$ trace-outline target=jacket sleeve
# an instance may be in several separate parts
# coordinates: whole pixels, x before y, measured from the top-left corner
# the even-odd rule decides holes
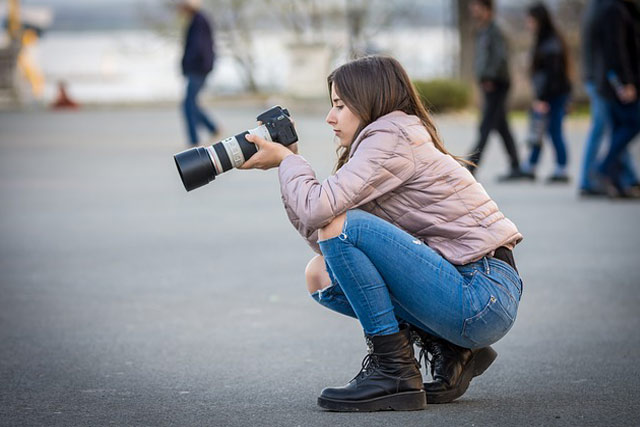
[[[305,240],[311,249],[318,254],[322,255],[318,242],[318,230],[310,229],[304,225],[292,210],[288,207],[283,194],[282,198],[285,209],[290,222],[298,232]]]
[[[556,83],[554,80],[565,74],[562,47],[558,41],[553,45],[543,48],[541,64],[539,68],[533,73],[533,83],[536,99],[544,101],[549,101],[553,95],[553,88]]]
[[[605,73],[613,71],[620,80],[622,84],[627,84],[633,82],[633,74],[630,57],[627,51],[628,47],[625,35],[626,30],[622,13],[617,7],[608,7],[602,17],[602,27],[608,29],[602,32],[603,44],[606,48],[602,50],[605,68]]]
[[[500,69],[506,61],[508,55],[507,50],[507,46],[504,38],[500,32],[496,29],[493,29],[488,35],[488,42],[486,47],[487,51],[484,53],[483,57],[480,80],[498,80]]]
[[[593,80],[595,76],[595,64],[593,52],[595,43],[594,35],[596,20],[598,19],[597,10],[598,0],[590,0],[584,13],[581,24],[581,29],[582,39],[581,43],[582,69],[583,76],[585,81],[588,82]]]
[[[363,138],[350,160],[332,176],[320,183],[311,167],[304,158],[298,155],[291,155],[285,158],[279,168],[279,175],[282,198],[290,220],[303,237],[313,246],[317,246],[315,241],[311,242],[314,232],[326,225],[335,217],[349,210],[369,202],[397,188],[405,182],[414,174],[415,166],[412,149],[408,141],[393,133],[383,130],[372,131]]]

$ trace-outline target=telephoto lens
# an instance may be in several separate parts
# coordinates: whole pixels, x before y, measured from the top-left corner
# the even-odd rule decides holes
[[[246,140],[246,134],[253,134],[269,141],[276,142],[286,146],[296,142],[298,138],[294,126],[290,119],[288,110],[276,105],[255,118],[263,124],[255,128],[225,139],[207,147],[197,147],[188,149],[173,156],[182,181],[186,190],[189,191],[205,185],[212,181],[217,176],[233,168],[239,167],[258,151],[254,144]]]

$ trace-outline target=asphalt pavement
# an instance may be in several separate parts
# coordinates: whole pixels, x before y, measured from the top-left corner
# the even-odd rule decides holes
[[[462,399],[449,405],[432,405],[420,412],[353,414],[323,412],[315,403],[322,387],[347,383],[358,371],[367,349],[358,322],[323,309],[306,294],[303,269],[313,254],[289,224],[281,204],[276,171],[229,171],[207,186],[188,193],[182,187],[171,156],[185,147],[183,126],[177,108],[111,109],[61,113],[45,112],[0,113],[0,426],[383,426],[640,425],[640,277],[640,202],[579,199],[576,188],[577,171],[588,121],[574,118],[566,124],[573,182],[567,186],[537,183],[497,184],[494,177],[506,169],[506,159],[498,139],[492,139],[478,177],[506,215],[515,222],[525,237],[514,253],[525,284],[518,320],[508,335],[495,345],[499,358],[485,374],[475,379]],[[323,179],[331,172],[335,152],[331,131],[320,112],[307,111],[296,115],[301,150]],[[458,115],[435,118],[446,143],[453,153],[464,154],[475,138],[474,116]],[[211,110],[228,135],[255,125],[254,119],[264,106],[217,106]],[[548,144],[542,158],[541,178],[552,170],[552,151]],[[523,141],[526,123],[513,123],[519,141]],[[633,154],[640,165],[640,144],[636,141]]]

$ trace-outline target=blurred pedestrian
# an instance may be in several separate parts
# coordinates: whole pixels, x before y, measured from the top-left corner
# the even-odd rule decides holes
[[[199,141],[197,131],[199,125],[204,126],[214,138],[218,132],[216,124],[202,109],[198,104],[197,99],[199,93],[204,86],[207,76],[212,71],[215,57],[213,28],[200,9],[200,0],[180,0],[177,7],[190,21],[185,38],[184,52],[181,63],[182,71],[187,81],[186,93],[183,104],[183,110],[187,127],[190,145],[197,145]]]
[[[566,183],[570,180],[567,171],[568,154],[562,127],[571,90],[571,85],[569,77],[569,64],[568,51],[565,41],[557,29],[546,6],[542,3],[536,3],[528,8],[526,22],[527,28],[534,33],[534,43],[532,48],[530,69],[532,85],[535,98],[532,104],[530,114],[530,130],[528,140],[530,147],[530,154],[528,160],[522,164],[523,174],[530,179],[535,179],[535,172],[541,152],[545,133],[549,134],[556,153],[556,165],[552,174],[548,177],[547,182],[552,183]]]
[[[579,189],[581,196],[598,196],[606,194],[595,175],[598,155],[605,129],[610,127],[610,120],[605,99],[598,92],[596,77],[598,72],[602,70],[603,64],[603,53],[601,49],[601,44],[597,38],[597,24],[599,20],[598,7],[603,0],[590,0],[583,18],[582,37],[582,55],[583,63],[582,67],[585,89],[590,99],[591,127],[584,147]],[[621,153],[622,180],[625,185],[630,187],[638,183],[637,175],[631,155],[626,149]]]
[[[483,95],[483,103],[482,118],[480,122],[478,139],[469,159],[475,166],[470,164],[469,168],[473,174],[480,161],[491,131],[495,129],[502,138],[506,152],[509,158],[510,169],[507,174],[499,177],[500,182],[522,178],[517,150],[507,118],[506,104],[510,86],[510,80],[508,60],[509,55],[508,46],[502,33],[494,19],[494,7],[493,0],[472,0],[470,4],[470,12],[477,26],[475,50],[475,74]]]
[[[608,151],[598,169],[601,180],[610,195],[618,197],[640,197],[640,190],[637,179],[633,183],[625,172],[624,164],[628,146],[640,131],[640,102],[637,97],[640,92],[640,12],[636,3],[632,0],[603,0],[598,8],[599,19],[595,33],[596,47],[595,51],[602,56],[602,65],[598,71],[596,78],[598,91],[605,100],[607,111],[611,118],[611,140]]]

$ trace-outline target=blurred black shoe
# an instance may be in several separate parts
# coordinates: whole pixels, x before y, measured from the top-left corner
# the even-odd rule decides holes
[[[503,183],[517,181],[524,179],[525,179],[525,176],[520,169],[512,169],[509,173],[502,175],[497,176],[497,181]]]
[[[521,176],[523,180],[535,181],[536,177],[534,172],[530,171],[521,171]]]
[[[628,194],[630,198],[639,199],[640,199],[640,184],[634,184],[626,189],[626,193]]]
[[[610,198],[617,199],[640,200],[640,187],[636,186],[628,187],[623,188],[618,186],[612,185],[607,188],[607,191]]]
[[[588,198],[605,197],[609,194],[603,189],[587,188],[580,188],[579,193],[580,197]]]
[[[546,179],[546,183],[549,184],[565,184],[570,182],[570,178],[568,175],[564,174],[553,174]]]
[[[620,183],[615,181],[610,177],[601,173],[597,173],[596,178],[599,183],[608,197],[612,199],[621,199],[640,200],[640,184],[635,184],[631,186],[625,187]]]

